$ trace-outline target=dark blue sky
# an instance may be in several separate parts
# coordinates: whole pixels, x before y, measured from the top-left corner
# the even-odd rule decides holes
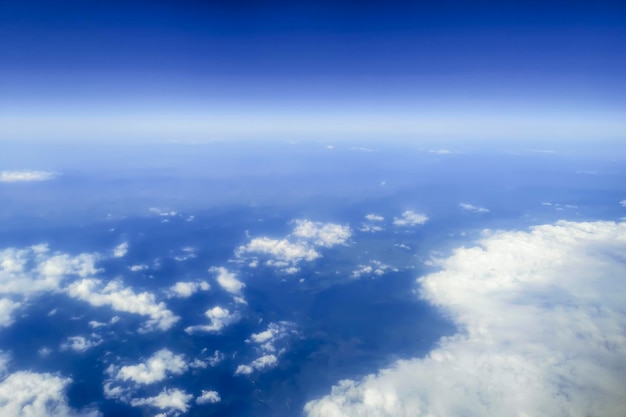
[[[479,108],[483,115],[504,108],[519,115],[533,109],[554,110],[557,118],[570,111],[577,121],[585,111],[598,114],[624,111],[626,60],[626,4],[622,2],[470,2],[242,1],[29,1],[1,0],[0,21],[0,87],[4,92],[0,107],[8,114],[20,118],[57,117],[59,112],[110,114],[113,107],[126,114],[216,114],[217,106],[239,116],[247,114],[291,117],[293,112],[317,114],[334,107],[332,115],[412,114],[435,108],[437,114],[464,114],[470,118]],[[53,106],[58,113],[48,114]]]

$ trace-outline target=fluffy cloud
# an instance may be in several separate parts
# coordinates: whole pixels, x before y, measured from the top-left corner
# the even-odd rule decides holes
[[[150,357],[146,362],[136,365],[122,366],[119,370],[115,369],[110,370],[115,380],[122,381],[132,381],[137,384],[142,385],[147,385],[162,381],[169,375],[179,375],[187,371],[188,367],[184,355],[175,355],[167,349],[162,349]]]
[[[459,206],[464,210],[469,211],[473,213],[486,213],[490,212],[490,210],[486,208],[478,206],[475,206],[471,204],[465,203],[460,203]]]
[[[329,248],[341,244],[345,244],[352,234],[351,230],[348,226],[330,223],[313,222],[309,220],[295,220],[294,230],[285,239],[274,239],[266,237],[254,238],[246,245],[240,246],[236,252],[237,256],[256,254],[268,256],[272,258],[266,262],[267,265],[282,268],[286,272],[290,273],[297,272],[296,265],[303,261],[312,261],[322,256],[316,247]]]
[[[235,371],[235,375],[248,375],[257,370],[262,370],[274,367],[278,364],[278,356],[285,352],[284,341],[289,335],[296,334],[294,327],[294,323],[285,321],[270,323],[267,329],[261,332],[252,334],[247,342],[255,345],[255,349],[262,355],[247,365],[239,365]],[[283,347],[279,350],[276,345],[283,340]]]
[[[364,217],[369,221],[384,221],[384,217],[379,215],[373,214],[368,214]]]
[[[102,339],[96,335],[91,335],[93,336],[89,339],[83,336],[76,336],[68,337],[66,341],[60,345],[61,350],[72,350],[76,352],[82,353],[102,343]]]
[[[0,327],[7,327],[13,324],[14,320],[14,312],[22,305],[10,299],[2,298],[4,299],[0,299]]]
[[[240,295],[242,290],[245,286],[245,284],[237,279],[235,274],[222,267],[213,267],[208,270],[217,274],[216,279],[218,283],[223,289],[231,294],[236,295]]]
[[[51,180],[57,177],[58,173],[54,172],[42,171],[0,171],[0,182],[23,182],[42,181]]]
[[[207,391],[203,390],[202,395],[196,398],[196,404],[200,405],[217,403],[221,401],[221,398],[218,392],[214,391]]]
[[[37,373],[21,371],[10,375],[0,382],[0,415],[4,416],[19,417],[97,417],[101,414],[93,409],[86,409],[81,411],[70,409],[65,392],[68,386],[72,382],[70,378],[64,378],[47,373]]]
[[[358,265],[358,268],[352,272],[352,278],[359,278],[364,275],[373,275],[380,276],[384,275],[388,271],[398,272],[398,269],[389,265],[383,263],[377,260],[371,260],[368,265]]]
[[[114,310],[147,316],[150,318],[145,326],[144,330],[152,330],[156,328],[163,330],[168,330],[180,319],[165,307],[167,306],[162,302],[157,303],[154,294],[146,292],[136,293],[129,288],[125,288],[120,281],[111,281],[105,284],[101,280],[93,279],[83,279],[68,286],[67,291],[70,296],[87,302],[93,306],[109,306]]]
[[[267,354],[256,359],[248,365],[239,365],[235,371],[235,375],[247,375],[252,374],[256,370],[262,370],[273,367],[277,365],[278,361],[277,357],[273,354]]]
[[[135,407],[142,406],[149,406],[157,408],[161,410],[174,411],[185,413],[189,410],[189,404],[193,397],[193,396],[179,389],[164,389],[161,393],[156,396],[147,398],[136,398],[131,400],[130,404]]]
[[[399,361],[392,367],[358,381],[343,380],[324,398],[307,404],[305,410],[309,417],[382,416],[526,416],[539,415],[562,416],[622,416],[626,405],[626,383],[623,377],[626,371],[626,312],[624,302],[626,266],[623,255],[626,251],[626,223],[601,222],[587,223],[559,222],[534,228],[529,232],[500,232],[489,234],[474,247],[457,249],[449,258],[439,260],[440,271],[420,278],[422,297],[438,307],[454,320],[459,329],[458,335],[441,339],[438,347],[425,358]]]
[[[169,288],[169,292],[171,297],[185,298],[189,297],[195,293],[199,291],[207,291],[210,289],[210,285],[204,281],[198,282],[178,282]]]
[[[118,258],[124,257],[128,252],[128,249],[129,245],[127,242],[123,242],[114,248],[112,254],[113,252],[113,257]]]
[[[626,207],[626,198],[625,200],[621,200],[619,203],[622,207]]]
[[[239,317],[236,313],[231,313],[228,309],[216,306],[205,312],[205,316],[210,320],[210,324],[206,325],[201,325],[189,326],[184,330],[189,334],[200,331],[209,332],[218,332],[227,326],[237,321]]]
[[[428,218],[425,214],[417,213],[408,209],[407,211],[403,212],[400,217],[394,217],[393,224],[396,226],[405,227],[409,227],[423,224],[427,222]]]

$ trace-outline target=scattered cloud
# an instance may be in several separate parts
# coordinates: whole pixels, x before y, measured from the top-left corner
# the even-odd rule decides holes
[[[626,242],[626,223],[600,222],[587,223],[560,222],[536,227],[528,232],[488,232],[476,246],[458,248],[450,257],[438,260],[439,271],[420,278],[421,297],[441,309],[458,327],[460,333],[443,339],[425,358],[398,361],[391,367],[357,381],[344,380],[334,387],[329,395],[306,405],[305,412],[309,417],[380,416],[520,416],[543,415],[559,416],[582,415],[622,416],[626,406],[624,372],[626,368],[626,312],[623,307]]]
[[[149,266],[145,264],[136,264],[138,265],[133,265],[129,266],[129,270],[133,272],[137,272],[149,269]]]
[[[12,300],[7,298],[2,298],[4,299],[0,299],[0,327],[8,327],[12,325],[14,321],[14,313],[21,305],[21,304]]]
[[[124,242],[116,246],[113,250],[113,257],[118,258],[124,257],[128,252],[128,248],[129,246],[128,242]]]
[[[132,289],[124,287],[120,281],[111,281],[105,284],[101,280],[95,279],[84,279],[73,283],[68,286],[67,291],[71,297],[85,301],[95,307],[110,306],[113,310],[146,316],[150,318],[142,330],[168,330],[180,319],[165,307],[167,306],[162,302],[157,303],[155,295],[148,292],[135,293]]]
[[[197,397],[196,400],[196,404],[201,405],[209,404],[213,404],[217,403],[221,401],[221,398],[218,392],[214,391],[207,391],[203,390],[201,396]]]
[[[8,376],[0,382],[0,415],[4,416],[19,417],[100,417],[101,415],[97,410],[90,408],[79,410],[73,409],[69,406],[66,391],[72,380],[47,373],[37,373],[26,371],[19,371]]]
[[[383,263],[377,260],[372,260],[366,265],[358,265],[357,269],[352,272],[352,278],[359,278],[365,275],[371,275],[380,276],[384,275],[388,271],[398,272],[398,269],[389,265]]]
[[[220,332],[224,328],[231,324],[235,323],[240,317],[235,313],[231,313],[228,309],[216,306],[205,312],[205,316],[210,320],[210,324],[206,325],[200,325],[190,326],[185,329],[188,334],[194,333],[199,331],[204,332]]]
[[[370,148],[362,147],[350,147],[349,150],[361,152],[374,152],[374,150]]]
[[[90,349],[99,345],[103,342],[102,338],[96,335],[92,334],[89,339],[83,336],[76,336],[68,337],[66,341],[60,345],[60,350],[72,350],[81,353],[85,352]]]
[[[278,362],[277,357],[273,354],[268,354],[260,357],[251,362],[249,365],[240,365],[236,368],[235,375],[247,375],[251,374],[255,371],[259,371],[276,366]]]
[[[245,284],[237,279],[235,274],[222,267],[213,267],[208,270],[211,272],[217,274],[216,280],[221,287],[226,291],[233,295],[240,295],[242,290],[245,286]]]
[[[429,218],[425,214],[419,213],[410,210],[404,211],[400,217],[394,217],[393,224],[396,226],[405,227],[409,227],[423,224],[427,222]]]
[[[195,293],[199,291],[207,291],[211,289],[210,284],[204,281],[200,281],[198,282],[178,282],[169,288],[169,295],[172,297],[185,298],[189,297]]]
[[[449,154],[453,153],[449,150],[445,149],[436,149],[434,150],[429,150],[428,152],[437,154],[442,155]]]
[[[288,336],[296,334],[295,324],[287,321],[275,322],[269,324],[266,330],[251,335],[247,342],[252,343],[257,351],[261,356],[251,362],[247,365],[243,364],[238,366],[234,375],[248,375],[256,371],[260,371],[274,367],[278,364],[278,357],[286,351],[285,343]],[[278,347],[279,343],[284,346]]]
[[[247,245],[238,247],[238,253],[243,254],[248,253],[268,255],[279,261],[290,263],[297,263],[301,261],[311,261],[321,257],[321,254],[304,242],[297,242],[293,243],[286,239],[273,239],[265,237],[252,239]]]
[[[618,203],[623,207],[626,207],[626,199],[622,200]]]
[[[469,211],[473,213],[486,213],[490,212],[490,210],[486,208],[478,206],[476,206],[466,203],[459,203],[460,207],[464,210]]]
[[[295,220],[295,227],[291,235],[293,236],[304,239],[318,246],[329,248],[336,245],[345,244],[347,240],[351,237],[351,231],[349,227],[340,224],[328,223],[314,222],[307,220]]]
[[[367,214],[366,216],[365,214],[365,219],[369,221],[376,221],[381,222],[379,221],[384,221],[385,219],[384,217],[376,214]]]
[[[171,412],[171,411],[185,413],[189,410],[189,404],[193,398],[193,396],[179,389],[164,389],[161,393],[156,396],[147,398],[135,398],[130,401],[130,404],[135,407],[144,406],[148,406]]]
[[[0,182],[23,182],[44,181],[51,180],[57,177],[59,174],[55,172],[45,171],[0,171]]]
[[[176,355],[167,349],[162,349],[151,356],[146,362],[135,365],[124,366],[118,369],[112,367],[109,371],[115,380],[122,381],[131,381],[139,385],[147,385],[162,381],[169,375],[180,375],[187,371],[188,367],[184,355]]]

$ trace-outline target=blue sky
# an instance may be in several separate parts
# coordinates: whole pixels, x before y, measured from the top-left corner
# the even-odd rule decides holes
[[[619,139],[626,134],[624,118],[626,90],[626,6],[617,2],[520,3],[506,2],[325,2],[207,2],[193,1],[61,2],[4,1],[0,15],[0,78],[1,140],[13,139],[160,139],[184,136],[193,139],[314,136],[341,137],[389,134],[405,138],[443,137],[448,138],[535,138]]]

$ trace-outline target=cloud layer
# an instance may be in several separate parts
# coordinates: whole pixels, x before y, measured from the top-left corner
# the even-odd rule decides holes
[[[0,182],[23,182],[42,181],[51,180],[57,177],[59,175],[55,172],[43,171],[0,171]]]
[[[309,417],[386,416],[481,416],[516,417],[542,415],[559,416],[622,416],[626,405],[626,383],[623,377],[626,373],[626,311],[624,307],[626,266],[626,223],[601,222],[587,223],[560,222],[533,228],[530,232],[500,232],[489,234],[474,247],[457,249],[451,256],[438,262],[441,271],[420,278],[422,298],[441,308],[458,326],[459,334],[441,340],[439,345],[426,358],[398,361],[390,368],[358,381],[342,380],[328,396],[307,404],[305,410]]]

